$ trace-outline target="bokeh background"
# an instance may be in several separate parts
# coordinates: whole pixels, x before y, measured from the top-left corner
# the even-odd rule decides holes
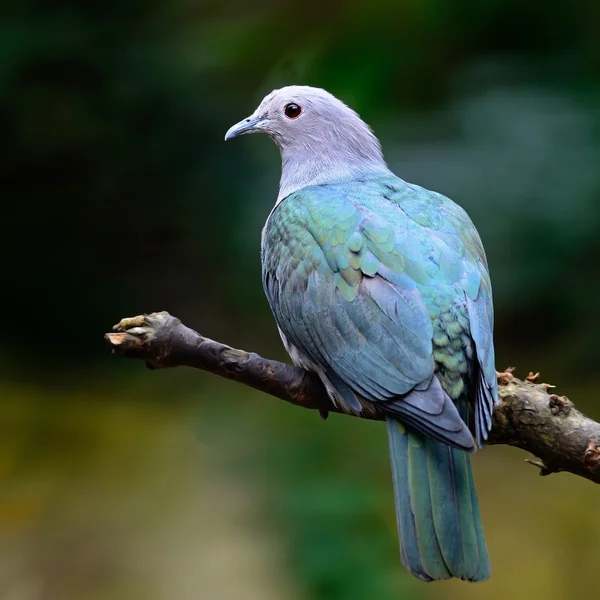
[[[457,582],[427,585],[408,577],[399,563],[385,433],[381,425],[335,416],[327,420],[210,375],[183,369],[153,372],[108,354],[101,337],[120,317],[166,309],[209,337],[284,360],[283,351],[260,284],[259,233],[276,196],[279,168],[278,150],[268,139],[255,136],[223,144],[225,129],[251,112],[270,89],[295,82],[325,87],[359,111],[380,137],[390,166],[403,178],[447,194],[469,211],[486,245],[496,295],[498,368],[515,365],[520,376],[536,370],[587,413],[600,419],[598,359],[600,280],[600,3],[589,1],[342,0],[322,2],[163,0],[100,2],[4,0],[0,30],[1,269],[2,333],[0,340],[0,597],[4,600],[222,600],[505,599],[586,597],[596,587],[600,556],[600,490],[567,473],[540,479],[519,450],[492,447],[475,456],[476,476],[494,574],[490,582],[475,586]]]

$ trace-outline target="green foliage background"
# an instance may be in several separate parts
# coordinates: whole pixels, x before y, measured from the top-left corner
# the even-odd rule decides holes
[[[390,166],[403,178],[445,193],[467,208],[484,239],[492,272],[497,310],[498,368],[515,363],[521,375],[536,369],[598,419],[597,397],[600,278],[600,5],[596,2],[400,0],[339,0],[328,3],[166,1],[88,3],[44,0],[6,0],[0,12],[0,170],[2,185],[0,253],[3,326],[0,348],[0,597],[33,599],[292,598],[324,599],[463,597],[566,598],[590,591],[598,558],[597,490],[567,474],[539,480],[521,461],[524,454],[494,447],[476,457],[478,485],[494,570],[493,580],[481,586],[420,584],[406,576],[399,564],[384,434],[377,425],[333,417],[326,421],[200,373],[148,373],[136,364],[109,359],[100,336],[121,317],[165,308],[208,336],[279,358],[285,358],[260,285],[259,233],[276,195],[279,164],[276,148],[267,139],[245,138],[227,146],[221,141],[228,126],[250,113],[270,89],[295,82],[325,87],[358,110],[380,137]]]

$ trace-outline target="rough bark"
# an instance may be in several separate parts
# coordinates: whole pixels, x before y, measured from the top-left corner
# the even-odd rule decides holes
[[[128,357],[142,359],[152,369],[187,366],[204,370],[247,385],[295,405],[316,410],[325,418],[329,412],[343,412],[331,402],[320,380],[315,374],[303,369],[230,347],[202,336],[166,312],[161,312],[124,319],[104,336],[114,353]],[[525,459],[540,469],[540,475],[546,475],[562,471],[573,473],[600,484],[600,425],[577,410],[569,399],[549,392],[551,386],[538,382],[539,374],[531,374],[523,381],[514,377],[512,368],[498,374],[500,400],[494,412],[494,421],[488,444],[505,444],[521,448],[535,455],[539,460]],[[372,419],[384,420],[382,413],[367,417]]]

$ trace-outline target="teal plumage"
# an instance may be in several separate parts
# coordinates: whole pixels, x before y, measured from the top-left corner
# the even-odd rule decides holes
[[[285,346],[295,363],[319,374],[333,401],[349,413],[386,416],[402,561],[410,572],[426,581],[456,577],[478,582],[489,577],[490,569],[473,480],[470,453],[486,441],[497,396],[493,340],[493,314],[491,284],[483,246],[475,228],[465,211],[446,197],[400,180],[387,168],[377,138],[357,114],[326,91],[304,86],[292,86],[271,92],[251,116],[230,128],[225,139],[262,130],[275,140],[282,154],[282,173],[278,201],[264,227],[262,243],[263,285]]]
[[[481,240],[466,213],[449,199],[403,181],[391,174],[375,174],[302,189],[282,201],[273,211],[265,227],[262,250],[264,288],[285,341],[315,370],[322,372],[341,402],[354,411],[381,409],[387,414],[403,561],[413,573],[425,580],[455,576],[476,581],[489,576],[489,567],[472,479],[469,455],[428,439],[422,432],[463,450],[474,450],[473,439],[457,410],[470,422],[478,444],[485,441],[497,392],[492,339],[492,310],[490,282]],[[446,394],[439,393],[436,404],[426,392],[439,381]],[[426,403],[410,398],[421,393]],[[398,421],[413,426],[409,433]]]

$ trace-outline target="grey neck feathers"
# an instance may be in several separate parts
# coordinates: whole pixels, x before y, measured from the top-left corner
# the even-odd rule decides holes
[[[303,131],[303,135],[291,140],[274,139],[281,149],[282,169],[279,193],[277,203],[294,192],[304,187],[326,183],[348,177],[355,177],[374,172],[389,172],[381,151],[379,141],[364,122],[357,118],[356,120],[348,121],[337,127],[328,125],[325,131]]]

